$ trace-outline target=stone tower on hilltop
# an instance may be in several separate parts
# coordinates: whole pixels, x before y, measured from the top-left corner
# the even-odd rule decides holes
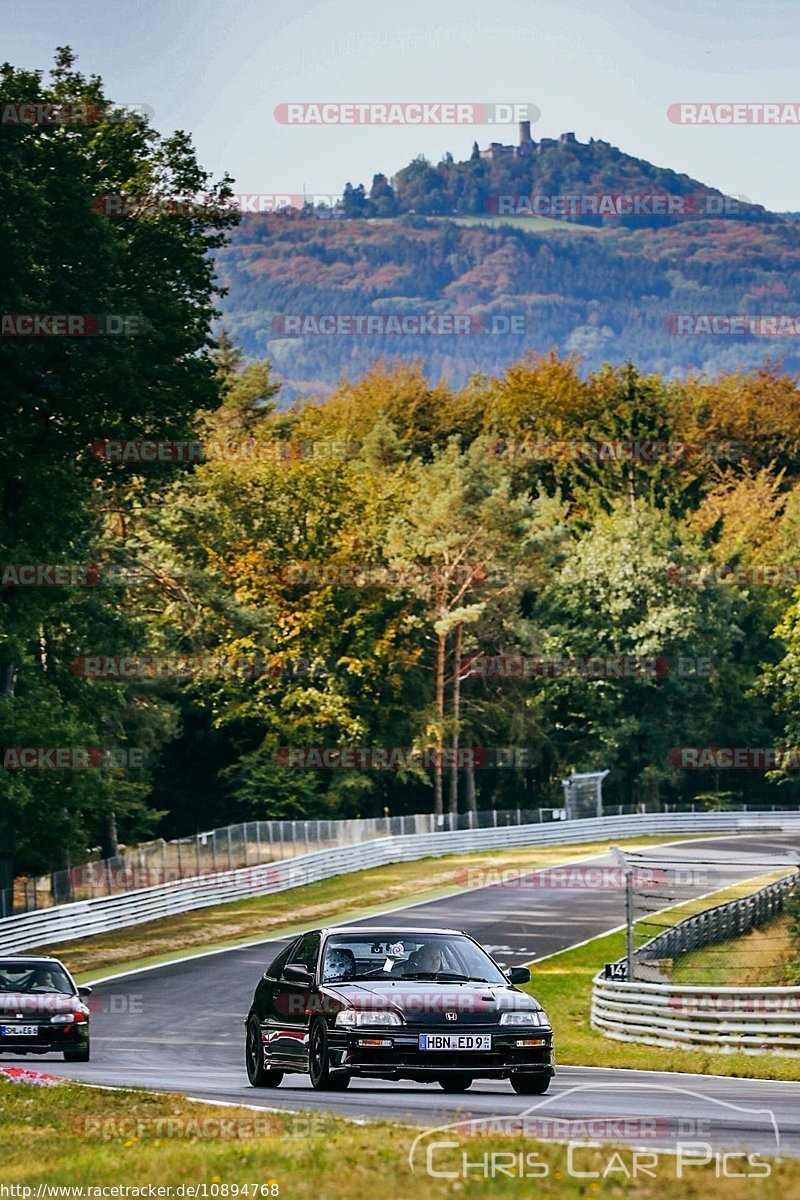
[[[526,157],[540,154],[558,145],[579,145],[573,132],[562,133],[558,139],[550,138],[544,138],[538,143],[531,137],[531,124],[529,120],[519,121],[519,143],[515,146],[492,142],[486,149],[478,151],[477,157],[484,160],[490,160],[512,156],[517,157]],[[473,146],[472,160],[476,160],[476,152],[477,146]]]

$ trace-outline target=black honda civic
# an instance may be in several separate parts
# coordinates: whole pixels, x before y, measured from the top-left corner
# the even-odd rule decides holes
[[[250,1083],[256,1087],[277,1087],[286,1073],[308,1073],[315,1089],[338,1090],[346,1088],[353,1077],[435,1082],[448,1092],[464,1092],[476,1078],[509,1079],[515,1091],[525,1094],[545,1094],[554,1075],[553,1030],[539,1002],[515,986],[530,981],[528,968],[513,968],[505,973],[474,939],[459,930],[356,928],[319,929],[302,934],[274,960],[258,983],[246,1021],[246,1065]]]
[[[90,1060],[89,1009],[83,999],[93,991],[89,986],[78,986],[59,959],[37,956],[8,956],[0,959],[0,1054],[20,1055],[60,1052],[67,1062],[86,1062]]]

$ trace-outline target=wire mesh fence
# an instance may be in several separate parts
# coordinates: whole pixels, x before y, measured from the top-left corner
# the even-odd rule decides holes
[[[562,810],[544,808],[495,810],[446,815],[441,819],[430,813],[346,820],[309,819],[253,821],[220,828],[169,841],[159,839],[126,849],[114,858],[91,860],[80,865],[39,876],[19,877],[15,882],[13,912],[27,912],[80,900],[114,895],[189,878],[210,876],[219,872],[285,860],[317,851],[338,848],[386,837],[528,824],[559,819]],[[0,890],[0,916],[12,915],[10,906]]]
[[[309,819],[249,821],[170,840],[158,839],[125,849],[112,859],[94,857],[72,868],[16,878],[13,892],[0,890],[0,917],[47,908],[75,901],[115,895],[188,878],[210,876],[219,872],[289,859],[316,851],[347,846],[385,837],[521,825],[573,819],[578,815],[563,808],[539,807],[535,808],[494,809],[437,816],[427,813],[356,819]],[[663,906],[670,887],[680,888],[680,879],[646,888],[643,877],[639,891],[642,918],[647,917],[648,894],[657,909]],[[644,805],[603,804],[604,816],[645,815]],[[654,809],[665,813],[707,811],[694,803],[661,805]],[[774,805],[759,810],[742,806],[738,812],[781,811]],[[680,902],[680,892],[676,890],[674,903]]]
[[[785,853],[680,852],[654,854],[632,853],[625,856],[631,872],[634,928],[633,978],[650,982],[729,986],[788,986],[800,983],[800,921],[793,918],[795,906],[800,905],[800,854],[788,845]]]

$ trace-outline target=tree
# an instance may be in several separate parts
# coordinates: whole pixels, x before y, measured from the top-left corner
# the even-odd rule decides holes
[[[217,371],[224,382],[229,382],[233,376],[237,374],[241,368],[243,356],[241,348],[234,344],[224,327],[220,333],[215,350],[212,355],[217,367]]]
[[[542,680],[541,686],[562,764],[578,770],[611,769],[609,788],[617,787],[626,802],[657,798],[663,786],[681,786],[686,782],[673,774],[668,751],[683,745],[759,745],[769,734],[769,713],[765,703],[755,704],[749,690],[767,645],[766,636],[754,637],[747,599],[730,588],[687,587],[669,573],[673,563],[702,559],[702,547],[675,520],[639,501],[632,507],[622,498],[615,509],[579,535],[556,578],[546,590],[535,612],[540,625],[549,631],[544,653],[569,660],[629,656],[636,663],[662,659],[663,669],[633,670],[631,676],[590,678],[585,675]]]
[[[198,166],[189,140],[183,132],[161,138],[142,117],[114,108],[97,76],[87,79],[77,71],[71,50],[59,49],[49,84],[36,72],[0,67],[0,103],[83,107],[90,116],[85,124],[23,125],[4,129],[0,159],[0,237],[10,249],[0,283],[0,309],[3,313],[94,314],[123,320],[121,336],[1,338],[0,367],[7,382],[0,399],[0,427],[6,431],[0,446],[0,549],[4,563],[90,563],[96,559],[107,520],[114,527],[113,483],[121,468],[92,453],[90,447],[106,438],[187,437],[195,411],[217,407],[218,392],[209,348],[215,272],[210,256],[236,218],[226,202],[231,193],[227,177],[217,184]],[[38,745],[99,744],[115,729],[115,712],[69,673],[70,661],[108,633],[104,606],[96,606],[90,589],[5,587],[0,604],[0,692],[8,729]],[[61,846],[83,848],[112,808],[122,818],[124,785],[108,789],[100,772],[74,771],[67,780],[33,770],[0,776],[0,892],[8,892],[16,861],[40,864],[38,832],[44,826]],[[105,209],[103,198],[127,195],[208,196],[206,211],[178,216],[154,205],[136,217]],[[155,484],[165,473],[157,467],[150,475]]]
[[[398,212],[394,190],[384,174],[375,174],[369,194],[370,210],[376,217],[392,217]]]
[[[460,742],[460,655],[465,627],[479,624],[488,609],[519,587],[524,576],[540,569],[540,544],[557,530],[562,513],[559,503],[512,494],[509,479],[489,453],[488,439],[480,439],[465,453],[454,438],[427,464],[411,464],[410,499],[389,530],[387,545],[392,558],[419,564],[427,571],[418,590],[425,606],[427,620],[435,638],[435,686],[433,711],[424,733],[437,751],[434,774],[434,812],[443,814],[443,751],[448,734],[456,753]],[[454,704],[450,718],[446,715],[447,649],[451,633],[456,634],[456,657],[453,668]],[[457,783],[453,782],[450,794],[450,812],[457,812]]]
[[[342,201],[342,210],[346,218],[359,218],[365,216],[367,204],[363,183],[354,188],[349,181],[345,186]]]

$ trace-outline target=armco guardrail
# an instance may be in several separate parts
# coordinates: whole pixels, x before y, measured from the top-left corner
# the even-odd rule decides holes
[[[717,1052],[754,1054],[777,1053],[794,1057],[800,1056],[800,987],[749,988],[684,986],[637,982],[610,981],[598,976],[594,982],[591,1023],[607,1037],[617,1040],[671,1047],[711,1049]]]
[[[703,1047],[725,1053],[741,1052],[751,1054],[776,1053],[800,1057],[800,987],[717,987],[680,985],[664,982],[610,980],[598,974],[593,983],[591,1024],[608,1037],[617,1040],[672,1047]],[[747,897],[711,908],[688,918],[650,940],[636,952],[635,963],[645,964],[746,934],[781,912],[788,891],[799,883],[800,872],[793,873],[764,887]]]
[[[698,835],[741,830],[800,830],[800,813],[745,815],[734,813],[686,814],[671,813],[597,818],[551,823],[391,837],[295,857],[290,860],[186,879],[121,895],[86,900],[0,919],[0,953],[54,945],[245,897],[277,892],[338,875],[400,861],[410,861],[456,853],[510,847],[567,844],[636,836],[694,833]]]

